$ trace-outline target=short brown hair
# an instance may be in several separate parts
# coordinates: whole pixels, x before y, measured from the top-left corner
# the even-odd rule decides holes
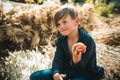
[[[72,5],[64,5],[60,7],[57,11],[54,16],[54,21],[57,27],[57,22],[62,18],[65,16],[70,15],[72,19],[76,19],[74,18],[78,17],[78,13],[76,8]]]

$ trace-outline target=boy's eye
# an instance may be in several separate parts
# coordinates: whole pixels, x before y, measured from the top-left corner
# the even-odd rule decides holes
[[[68,22],[67,21],[63,21],[64,24]]]

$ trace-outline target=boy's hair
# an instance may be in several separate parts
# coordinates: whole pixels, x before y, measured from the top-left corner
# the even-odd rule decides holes
[[[76,8],[72,5],[65,5],[61,7],[57,10],[57,11],[54,16],[54,20],[56,27],[58,22],[61,18],[62,18],[68,15],[70,15],[72,19],[76,19],[74,18],[78,17],[78,13]]]

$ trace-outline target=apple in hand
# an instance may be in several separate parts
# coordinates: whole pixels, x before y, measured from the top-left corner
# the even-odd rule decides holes
[[[83,43],[80,42],[76,44],[76,48],[78,52],[79,54],[79,52],[84,53],[85,53],[86,49],[86,45]]]

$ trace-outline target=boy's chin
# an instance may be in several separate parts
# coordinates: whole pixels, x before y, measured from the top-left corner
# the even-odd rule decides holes
[[[61,35],[66,36],[70,35],[68,34],[70,33],[61,33]]]
[[[66,34],[62,34],[60,35],[67,36],[67,34]]]

